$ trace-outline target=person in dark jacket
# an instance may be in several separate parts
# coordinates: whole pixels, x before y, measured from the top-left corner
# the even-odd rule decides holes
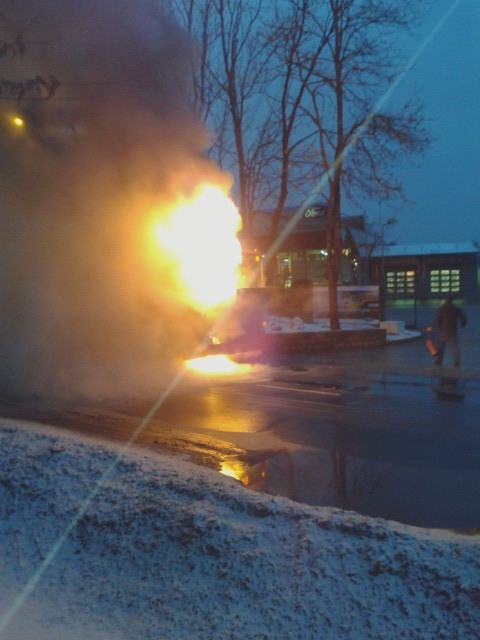
[[[439,332],[438,346],[438,350],[436,358],[436,365],[442,366],[445,350],[448,344],[451,351],[455,367],[460,365],[460,357],[457,332],[457,323],[460,322],[463,328],[467,322],[465,314],[459,308],[454,305],[452,295],[446,299],[446,301],[438,308],[431,326],[432,329],[438,328]]]

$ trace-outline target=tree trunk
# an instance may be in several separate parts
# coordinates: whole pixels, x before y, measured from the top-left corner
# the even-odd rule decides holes
[[[333,181],[330,186],[330,195],[327,207],[327,227],[326,231],[327,249],[327,269],[329,310],[330,330],[340,330],[340,323],[337,290],[341,249],[340,242],[340,200],[340,176],[336,169]]]
[[[280,184],[280,191],[276,206],[273,214],[270,232],[270,247],[274,247],[278,239],[280,228],[280,220],[288,194],[288,187],[287,183],[288,177],[288,171],[289,155],[283,150],[282,169]],[[265,266],[265,273],[268,285],[273,285],[273,275],[275,271],[275,265],[273,261],[279,247],[277,247],[275,251],[271,251],[271,254]]]

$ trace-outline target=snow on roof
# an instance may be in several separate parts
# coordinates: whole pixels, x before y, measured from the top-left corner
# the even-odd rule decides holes
[[[447,255],[458,254],[479,253],[480,249],[478,243],[473,242],[455,243],[431,243],[412,245],[385,245],[382,251],[382,247],[377,247],[372,253],[373,258],[382,256],[386,257],[431,255]]]
[[[411,527],[332,508],[305,506],[284,498],[256,493],[211,469],[201,468],[180,458],[146,451],[128,452],[56,433],[31,423],[0,420],[0,483],[1,511],[0,634],[3,640],[22,638],[84,640],[126,640],[252,638],[321,638],[327,640],[422,638],[426,640],[478,638],[480,611],[478,604],[478,577],[480,573],[480,537]],[[53,559],[43,572],[44,560]]]

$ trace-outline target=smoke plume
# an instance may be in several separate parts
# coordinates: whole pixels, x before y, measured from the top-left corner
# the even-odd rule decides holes
[[[6,4],[0,23],[0,40],[9,41],[22,32],[26,51],[0,58],[0,75],[4,80],[0,103],[0,358],[0,393],[70,398],[81,395],[98,396],[156,390],[179,356],[192,350],[199,336],[200,318],[180,302],[166,267],[149,259],[146,227],[153,209],[165,207],[180,194],[186,194],[202,178],[226,181],[202,156],[206,135],[191,109],[191,44],[184,33],[161,12],[159,4],[140,0],[26,0]],[[55,78],[61,82],[50,99],[44,99],[44,88],[32,89],[18,102],[9,90],[11,80],[22,80],[41,77],[51,87]],[[23,117],[24,127],[13,125],[14,115]]]

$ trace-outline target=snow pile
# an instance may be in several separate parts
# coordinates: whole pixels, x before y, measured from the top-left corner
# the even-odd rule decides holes
[[[140,451],[121,456],[118,449],[56,434],[43,428],[3,420],[0,431],[0,602],[0,626],[5,621],[13,602],[85,504],[89,505],[39,580],[38,585],[0,636],[9,640],[24,638],[67,640],[82,638],[117,640],[200,639],[316,639],[349,640],[415,638],[442,640],[477,638],[480,625],[480,542],[477,536],[461,536],[450,532],[422,530],[327,508],[306,507],[283,499],[251,492],[232,479],[177,458]]]
[[[312,323],[306,323],[300,317],[274,316],[267,316],[264,329],[266,334],[312,333],[325,332],[330,331],[330,322],[328,318],[318,319]],[[374,320],[370,320],[340,319],[340,328],[342,331],[365,330],[378,330],[384,324]],[[421,336],[421,332],[409,330],[404,328],[396,333],[392,333],[387,330],[386,338],[387,342],[395,342],[404,340],[415,339]],[[392,320],[391,324],[397,325],[401,323]]]
[[[270,315],[266,317],[265,326],[265,333],[310,333],[330,331],[330,320],[327,318],[318,319],[313,322],[309,323],[304,322],[301,317],[275,316]],[[366,320],[358,319],[340,319],[340,328],[345,331],[352,330],[363,330],[378,329],[379,325],[378,321],[365,319]]]
[[[267,316],[265,324],[265,333],[296,333],[305,331],[306,325],[300,317],[274,316]]]

